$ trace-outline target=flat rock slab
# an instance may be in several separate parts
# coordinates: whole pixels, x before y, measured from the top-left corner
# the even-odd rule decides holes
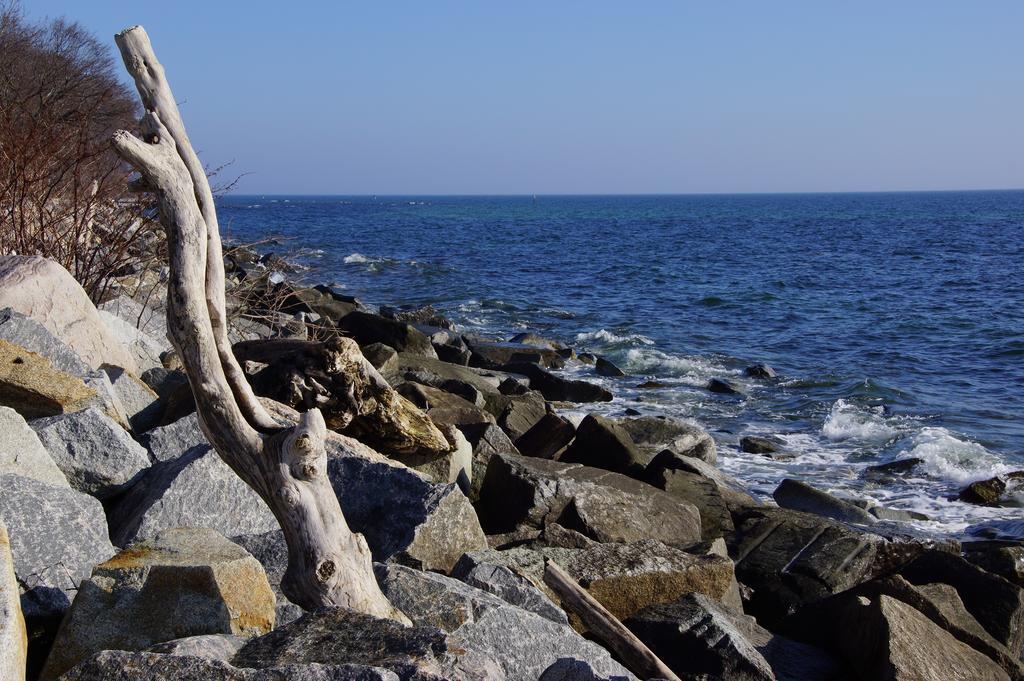
[[[27,618],[60,615],[69,607],[81,581],[89,576],[93,566],[109,558],[115,551],[107,536],[107,525],[102,506],[95,498],[68,488],[54,486],[32,479],[14,475],[0,475],[0,514],[8,528],[16,575],[20,585],[22,610]]]
[[[30,424],[49,454],[64,474],[73,488],[101,499],[108,499],[121,491],[151,464],[145,449],[132,439],[122,427],[98,408],[91,407],[82,411],[35,420]]]
[[[793,479],[784,479],[773,493],[773,497],[780,507],[811,513],[843,522],[867,525],[874,524],[878,520],[865,510],[851,503],[833,496],[804,483]]]
[[[10,407],[27,419],[32,419],[76,411],[90,404],[98,395],[96,390],[86,384],[82,378],[55,367],[51,360],[20,345],[0,338],[0,405]]]
[[[231,470],[209,446],[199,445],[177,459],[154,465],[117,500],[110,513],[112,539],[118,547],[155,536],[162,531],[177,527],[204,527],[214,529],[226,536],[263,533],[278,528],[278,522],[262,499]]]
[[[651,486],[623,475],[595,468],[499,453],[491,458],[481,489],[480,505],[486,530],[493,535],[508,532],[522,525],[542,529],[547,523],[556,522],[602,542],[629,542],[652,538],[672,546],[687,547],[701,540],[700,514],[695,507]]]
[[[42,676],[43,681],[55,679],[82,660],[101,650],[143,650],[155,644],[193,635],[218,633],[251,637],[266,633],[273,628],[275,599],[261,565],[247,551],[210,529],[177,528],[163,532],[149,540],[135,544],[95,568],[91,577],[83,582],[62,624]]]
[[[0,406],[0,474],[12,474],[35,479],[42,482],[62,487],[70,487],[67,478],[51,457],[40,441],[36,433],[29,426],[22,416],[10,408]]]

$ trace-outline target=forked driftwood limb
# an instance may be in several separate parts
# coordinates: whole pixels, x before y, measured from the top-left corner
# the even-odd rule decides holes
[[[595,599],[556,563],[548,558],[545,562],[544,582],[561,598],[563,605],[576,614],[591,632],[614,651],[625,666],[642,679],[666,679],[670,681],[680,681],[679,677],[670,669],[638,638],[619,620]]]
[[[317,408],[302,414],[296,426],[282,429],[257,400],[230,348],[226,331],[224,276],[219,230],[209,182],[187,136],[174,97],[144,29],[138,25],[117,35],[116,41],[146,110],[141,122],[142,140],[123,130],[115,133],[112,144],[121,157],[140,173],[145,184],[157,193],[161,221],[167,233],[169,252],[168,330],[191,384],[202,429],[222,459],[267,502],[281,526],[288,546],[289,564],[281,586],[288,599],[307,609],[328,605],[342,606],[381,617],[408,621],[382,594],[373,574],[371,554],[363,537],[350,531],[326,474],[325,421]]]

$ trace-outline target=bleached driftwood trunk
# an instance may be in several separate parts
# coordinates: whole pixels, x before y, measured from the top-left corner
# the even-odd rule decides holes
[[[350,531],[326,474],[325,421],[317,408],[304,413],[295,427],[282,429],[259,404],[231,350],[226,330],[224,274],[219,231],[210,185],[187,136],[175,100],[143,27],[136,26],[116,35],[116,41],[146,110],[141,122],[142,140],[125,131],[117,131],[112,142],[119,155],[140,173],[145,184],[158,196],[161,221],[167,233],[170,265],[168,304],[168,329],[189,378],[203,430],[223,460],[264,499],[279,521],[288,545],[289,563],[281,588],[289,599],[306,609],[335,604],[378,616],[408,621],[382,594],[373,574],[371,555],[363,537]]]

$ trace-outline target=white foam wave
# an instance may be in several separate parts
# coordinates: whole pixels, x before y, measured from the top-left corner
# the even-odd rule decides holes
[[[911,438],[907,450],[900,458],[922,458],[921,468],[930,476],[960,485],[1006,473],[1010,470],[999,458],[980,444],[960,439],[944,428],[938,427],[925,427]]]
[[[885,417],[883,407],[861,407],[840,398],[835,402],[821,429],[824,436],[833,441],[841,441],[853,439],[869,443],[882,444],[900,434],[901,430]]]
[[[576,341],[582,343],[598,343],[611,345],[614,344],[629,344],[654,345],[654,341],[648,337],[638,334],[620,335],[601,328],[600,330],[592,332],[586,332],[577,334]]]
[[[373,262],[371,261],[373,260],[364,255],[359,253],[352,253],[344,258],[343,262],[347,264],[353,264]]]

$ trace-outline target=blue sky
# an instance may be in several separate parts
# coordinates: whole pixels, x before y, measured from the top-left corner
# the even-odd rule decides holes
[[[156,2],[32,0],[24,5],[32,18],[67,15],[105,39],[126,25],[144,24],[170,79],[194,143],[211,166],[234,159],[242,193],[449,194],[492,193],[677,193],[1024,188],[1024,3],[1018,0],[861,2],[454,2]]]

